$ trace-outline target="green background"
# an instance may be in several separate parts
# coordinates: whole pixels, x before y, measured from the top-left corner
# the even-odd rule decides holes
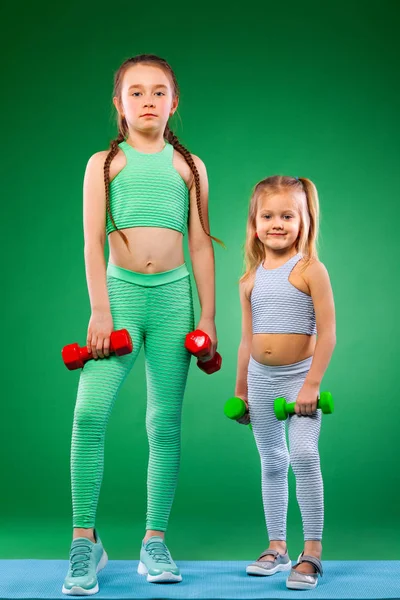
[[[167,540],[175,559],[254,559],[267,544],[261,499],[259,458],[250,432],[223,417],[223,403],[234,391],[241,318],[237,282],[241,272],[248,201],[253,184],[265,176],[277,173],[309,177],[317,184],[321,205],[320,257],[330,272],[337,310],[337,345],[321,389],[331,389],[336,401],[336,414],[324,418],[319,444],[325,491],[324,559],[393,559],[399,557],[399,497],[398,316],[399,112],[399,3],[339,1],[323,7],[316,1],[251,4],[243,8],[213,2],[142,5],[130,2],[108,3],[27,4],[11,4],[3,15],[2,180],[3,393],[0,444],[1,467],[0,558],[67,558],[71,536],[69,456],[72,421],[79,373],[65,370],[59,353],[65,343],[84,342],[90,314],[83,259],[82,182],[88,156],[107,147],[116,130],[111,100],[113,75],[122,60],[142,52],[156,53],[170,61],[181,87],[180,117],[172,123],[181,141],[207,164],[210,186],[210,221],[213,234],[225,240],[227,251],[216,245],[217,329],[224,368],[210,377],[198,370],[193,359],[184,403],[182,467]],[[146,394],[143,352],[119,394],[106,436],[105,473],[96,523],[111,558],[138,558],[145,517],[147,446],[144,421]],[[292,471],[288,520],[288,546],[293,558],[302,548],[302,530]]]

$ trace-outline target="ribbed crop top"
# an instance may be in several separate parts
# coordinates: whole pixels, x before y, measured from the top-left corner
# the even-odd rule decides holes
[[[316,322],[313,302],[311,296],[299,290],[289,282],[289,277],[292,270],[297,263],[302,258],[302,254],[298,253],[278,268],[267,270],[260,264],[256,271],[254,286],[250,296],[252,315],[252,333],[294,333],[312,335],[316,333]]]
[[[126,157],[126,164],[110,183],[110,206],[113,219],[119,229],[142,226],[167,228],[179,231],[184,235],[187,225],[189,206],[189,193],[185,182],[173,165],[173,146],[167,142],[162,151],[155,153],[142,153],[124,141],[118,144]],[[115,230],[107,210],[106,219],[106,231],[107,235]]]

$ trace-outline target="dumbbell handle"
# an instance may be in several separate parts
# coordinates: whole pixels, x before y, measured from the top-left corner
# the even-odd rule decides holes
[[[81,347],[76,342],[63,347],[62,352],[62,356],[64,363],[69,370],[74,370],[80,368],[82,368],[87,361],[93,359],[93,353],[89,352],[86,345]],[[130,334],[126,329],[120,329],[122,330],[113,331],[110,336],[110,353],[114,353],[119,356],[132,352],[133,346]]]
[[[286,402],[285,398],[277,398],[274,402],[274,413],[278,420],[285,420],[288,415],[295,414],[295,410],[296,402],[290,403]],[[329,414],[333,413],[334,407],[332,395],[328,392],[321,392],[320,396],[317,402],[317,409],[321,409],[324,414]]]

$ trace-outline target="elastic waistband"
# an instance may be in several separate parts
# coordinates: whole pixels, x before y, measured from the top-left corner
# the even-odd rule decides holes
[[[310,369],[313,357],[312,356],[298,362],[286,365],[271,366],[260,363],[250,356],[248,370],[253,373],[257,373],[271,378],[276,377],[298,374],[306,372]]]
[[[178,267],[167,271],[156,273],[147,274],[133,271],[120,267],[111,263],[108,263],[107,270],[107,275],[138,285],[148,287],[152,287],[166,284],[174,282],[189,276],[189,272],[185,263]]]

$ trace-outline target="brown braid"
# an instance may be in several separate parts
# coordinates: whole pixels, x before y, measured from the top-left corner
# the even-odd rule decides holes
[[[164,134],[164,136],[171,145],[184,157],[194,176],[196,191],[196,199],[200,221],[204,232],[212,239],[224,247],[225,247],[223,242],[209,233],[205,228],[201,205],[200,188],[200,177],[196,166],[191,154],[179,141],[176,135],[172,131],[167,124]]]
[[[121,93],[123,78],[126,71],[129,67],[139,64],[147,64],[161,68],[171,79],[173,86],[173,92],[174,96],[179,96],[179,87],[174,73],[167,61],[155,55],[149,54],[143,54],[128,59],[123,63],[115,74],[113,96],[118,98],[121,102]],[[118,129],[118,135],[116,140],[112,140],[110,144],[110,149],[104,164],[104,178],[106,197],[106,207],[112,223],[114,227],[118,232],[129,249],[129,243],[125,234],[118,229],[111,213],[109,187],[109,173],[112,160],[118,152],[118,144],[125,140],[128,136],[129,131],[125,118],[121,116],[118,111],[117,115]],[[212,239],[224,247],[224,243],[217,238],[212,236],[205,228],[201,205],[200,186],[200,177],[193,159],[190,153],[179,141],[175,134],[172,132],[167,123],[164,133],[164,138],[183,156],[190,168],[194,176],[195,181],[197,206],[200,220],[203,231]]]
[[[108,154],[104,163],[104,177],[106,200],[106,208],[112,223],[115,228],[118,232],[129,249],[129,243],[128,239],[124,233],[118,229],[115,222],[111,212],[110,202],[109,181],[110,165],[112,160],[117,154],[119,149],[118,144],[124,140],[124,136],[120,133],[116,140],[111,140],[110,150]]]

